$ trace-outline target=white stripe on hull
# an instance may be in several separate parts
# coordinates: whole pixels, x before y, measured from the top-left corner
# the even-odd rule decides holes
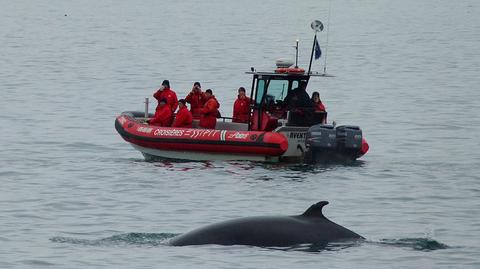
[[[161,150],[142,147],[134,144],[130,143],[135,149],[139,151],[144,155],[147,160],[152,157],[161,158],[176,159],[185,160],[202,161],[225,160],[238,160],[253,161],[276,162],[280,161],[278,157],[255,155],[243,155],[223,153],[196,152],[190,151],[183,151]]]

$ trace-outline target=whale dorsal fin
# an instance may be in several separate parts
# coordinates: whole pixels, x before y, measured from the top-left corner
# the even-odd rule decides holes
[[[307,209],[302,215],[302,216],[307,217],[314,217],[325,218],[325,217],[322,212],[322,208],[330,202],[326,201],[321,201],[315,204],[314,204]]]

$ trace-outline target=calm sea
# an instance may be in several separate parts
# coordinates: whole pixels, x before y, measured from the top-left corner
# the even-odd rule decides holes
[[[195,1],[1,1],[0,17],[0,268],[387,268],[480,268],[480,77],[480,9],[478,1],[392,1],[307,0],[303,1]],[[360,125],[371,147],[369,153],[353,165],[288,165],[241,162],[148,162],[116,133],[113,120],[121,111],[143,109],[143,99],[150,96],[164,79],[168,79],[179,97],[185,96],[194,81],[201,81],[203,88],[212,88],[220,102],[222,115],[230,115],[238,86],[250,87],[249,69],[271,70],[277,58],[294,57],[294,40],[300,39],[300,66],[307,66],[313,35],[309,25],[313,19],[322,19],[327,29],[319,35],[323,56],[313,64],[313,70],[322,71],[327,56],[327,72],[337,77],[312,79],[308,91],[319,90],[332,120],[340,124]],[[240,246],[169,247],[164,244],[166,238],[209,223],[243,216],[300,214],[310,205],[321,200],[331,201],[324,211],[330,219],[366,237],[369,241],[353,246],[331,247],[313,252],[306,249],[282,250]]]

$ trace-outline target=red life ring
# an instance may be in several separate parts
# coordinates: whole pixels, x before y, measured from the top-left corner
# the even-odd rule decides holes
[[[278,68],[274,71],[277,73],[303,73],[306,71],[302,68]]]

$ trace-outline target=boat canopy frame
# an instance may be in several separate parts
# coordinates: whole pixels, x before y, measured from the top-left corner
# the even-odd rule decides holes
[[[250,107],[249,130],[251,130],[252,122],[251,118],[255,110],[258,117],[257,122],[261,125],[263,111],[266,110],[267,102],[274,102],[283,101],[291,91],[299,86],[302,81],[307,86],[311,76],[323,76],[317,74],[293,73],[258,72],[253,71],[245,73],[253,75],[250,96],[252,103]],[[279,96],[272,95],[274,90],[279,90],[280,85],[282,88]],[[271,83],[272,81],[277,82],[276,89]],[[275,97],[281,97],[278,99]]]
[[[247,72],[245,73],[253,75],[251,89],[250,93],[250,97],[253,102],[253,107],[257,107],[265,105],[266,98],[268,94],[270,81],[274,80],[279,81],[288,81],[288,86],[286,90],[284,98],[294,89],[299,86],[300,81],[305,81],[305,87],[307,87],[310,77],[314,76],[317,77],[334,77],[324,73],[287,73],[265,72],[261,72],[253,71],[251,72]],[[259,81],[265,81],[265,84],[261,85],[263,88],[260,96],[259,96]],[[296,84],[293,82],[297,82]]]

